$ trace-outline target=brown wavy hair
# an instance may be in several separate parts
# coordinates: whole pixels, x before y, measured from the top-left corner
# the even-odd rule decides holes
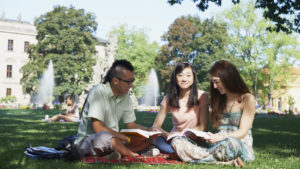
[[[238,94],[239,96],[238,101],[241,102],[241,96],[246,93],[250,93],[250,92],[247,86],[241,77],[240,74],[237,69],[231,62],[223,60],[220,60],[215,62],[213,66],[210,68],[209,72],[211,76],[219,77],[224,87],[228,92]],[[225,94],[222,95],[218,90],[214,88],[214,85],[212,81],[210,83],[210,94],[211,116],[211,121],[213,125],[214,128],[218,128],[221,124],[221,121],[222,115],[226,108],[227,98]]]

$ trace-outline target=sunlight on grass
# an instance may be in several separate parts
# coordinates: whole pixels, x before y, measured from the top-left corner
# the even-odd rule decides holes
[[[270,129],[262,129],[260,128],[256,130],[256,132],[267,133],[271,133],[277,135],[286,135],[295,136],[299,136],[299,132],[298,134],[297,131],[273,131]]]

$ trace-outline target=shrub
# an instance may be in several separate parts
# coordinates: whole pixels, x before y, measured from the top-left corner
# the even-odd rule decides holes
[[[17,101],[16,97],[14,96],[8,95],[10,96],[7,96],[3,98],[1,98],[1,102],[4,103],[13,103]]]

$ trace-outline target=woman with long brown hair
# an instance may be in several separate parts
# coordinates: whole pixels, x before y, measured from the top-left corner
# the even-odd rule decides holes
[[[210,100],[211,112],[210,114],[212,126],[219,131],[215,134],[209,133],[209,138],[205,138],[203,144],[196,143],[184,137],[178,137],[173,139],[172,146],[177,154],[183,161],[197,163],[219,163],[243,165],[243,161],[251,161],[255,158],[252,146],[253,140],[251,130],[255,112],[255,101],[254,97],[250,92],[247,86],[241,77],[236,67],[231,63],[225,60],[221,60],[214,63],[209,72],[211,81],[210,84]]]

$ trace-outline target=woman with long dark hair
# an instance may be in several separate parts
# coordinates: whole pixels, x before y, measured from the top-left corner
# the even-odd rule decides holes
[[[174,152],[170,145],[166,140],[169,135],[183,131],[185,129],[195,129],[205,131],[207,130],[208,122],[208,95],[203,91],[198,89],[198,84],[196,75],[193,66],[187,62],[182,63],[178,63],[173,70],[170,81],[169,86],[169,90],[168,94],[161,103],[160,110],[156,117],[156,118],[152,127],[153,130],[158,130],[162,132],[162,135],[153,141],[153,143],[161,152],[166,153],[172,153]],[[173,127],[170,133],[162,129],[161,127],[168,113],[172,113],[172,119]]]
[[[78,106],[75,101],[75,100],[72,95],[68,95],[66,98],[66,104],[68,107],[65,113],[63,114],[61,113],[50,118],[49,119],[45,118],[45,121],[48,122],[54,122],[62,120],[68,122],[79,122],[79,110]]]
[[[212,126],[219,131],[215,134],[209,133],[209,138],[205,138],[205,144],[201,144],[201,145],[183,137],[174,138],[172,142],[172,146],[178,155],[183,161],[197,163],[219,163],[243,165],[243,161],[251,161],[255,158],[252,146],[253,140],[251,130],[255,112],[255,101],[254,97],[250,92],[235,66],[231,63],[225,60],[221,60],[214,63],[209,72],[210,74],[210,98],[211,114],[210,114]]]

